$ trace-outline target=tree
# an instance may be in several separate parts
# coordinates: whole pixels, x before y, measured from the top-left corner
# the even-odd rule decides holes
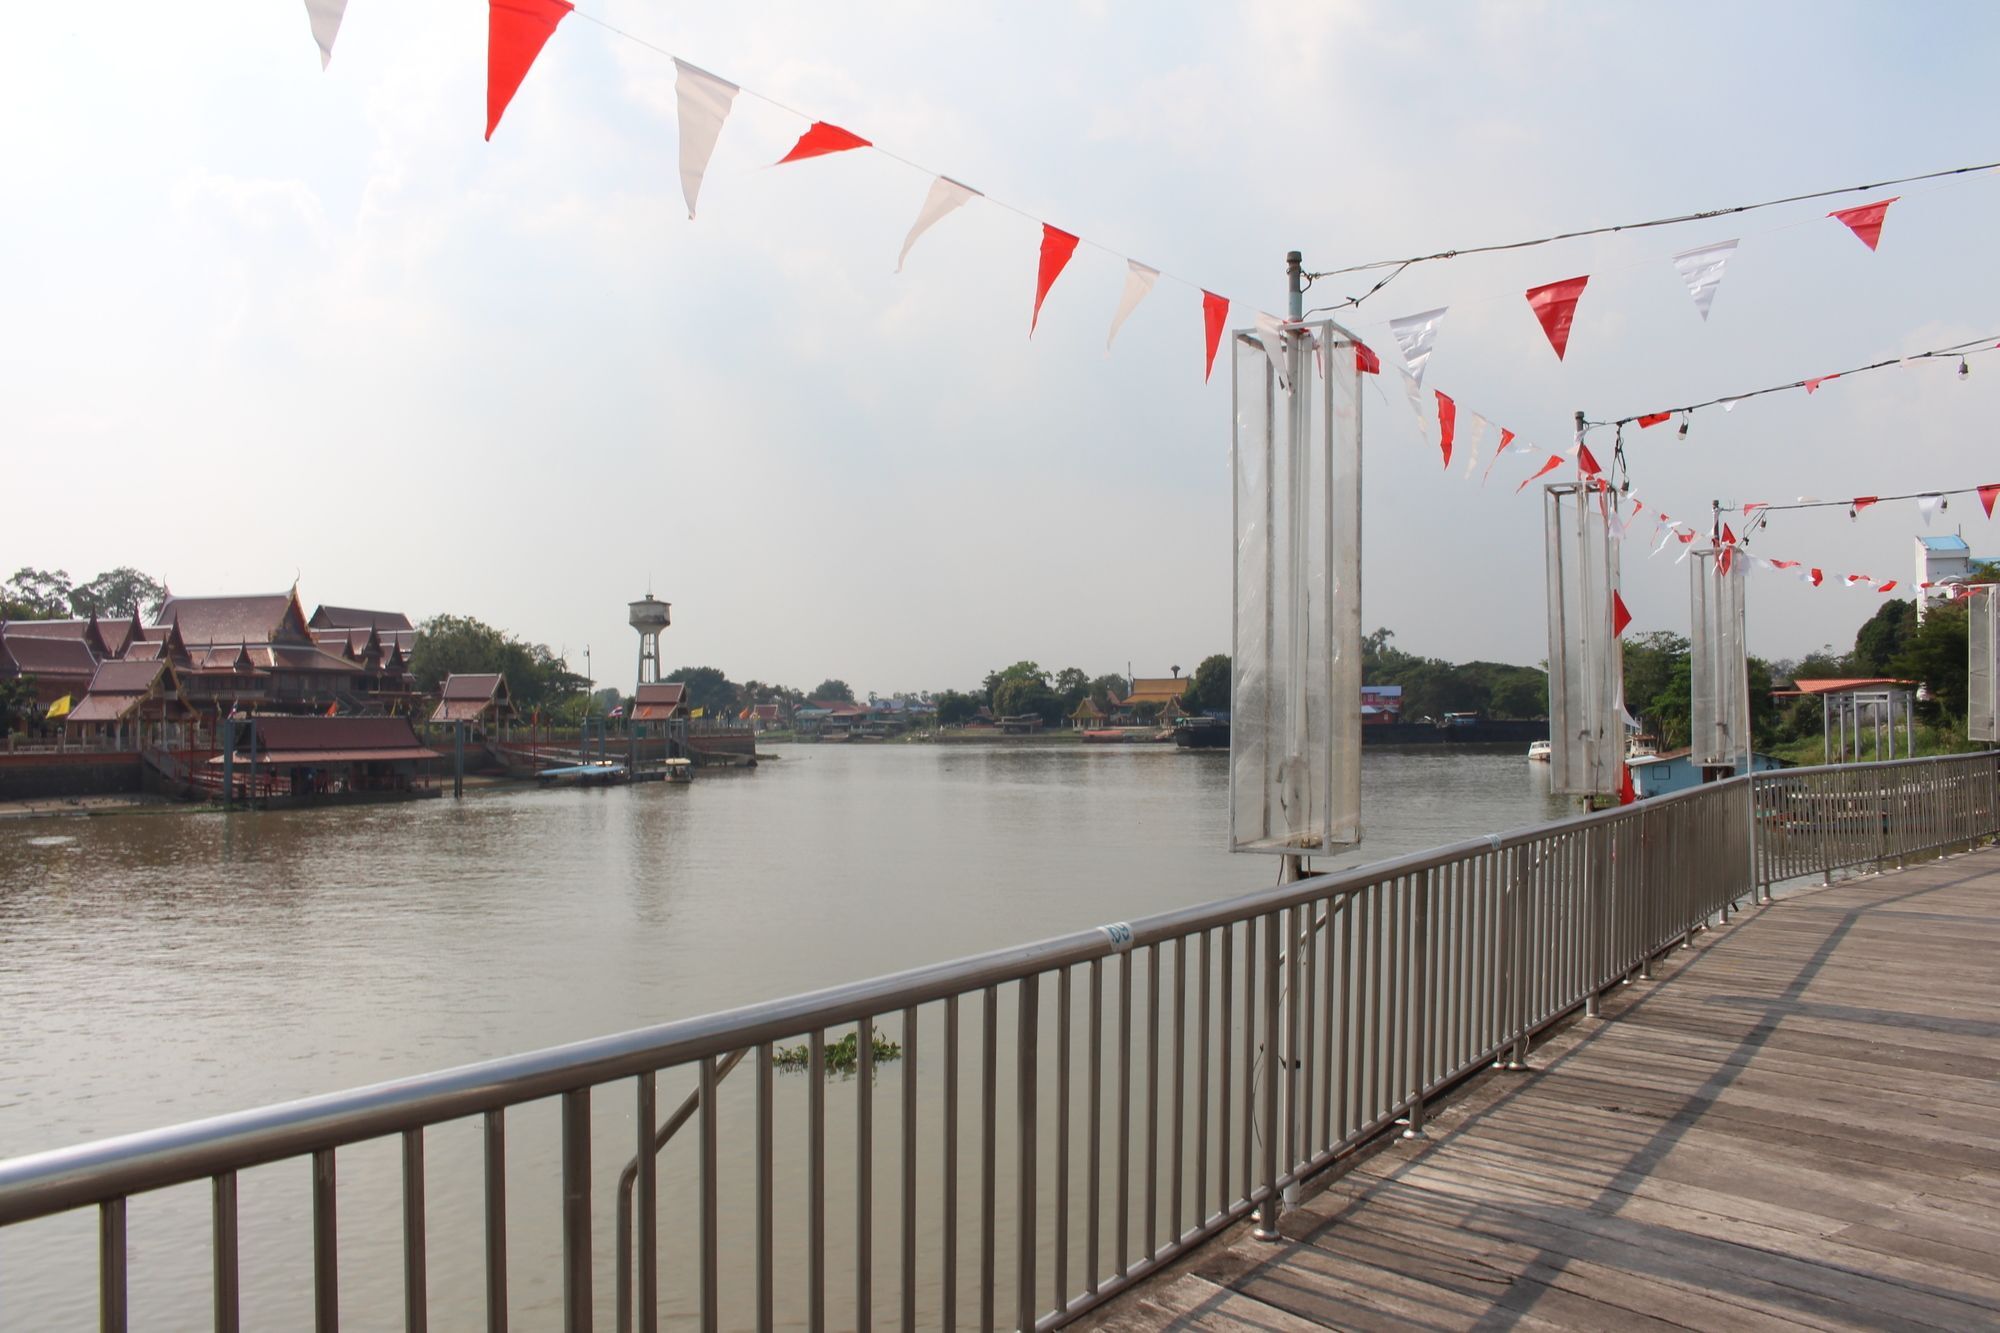
[[[168,592],[163,583],[132,567],[117,567],[73,588],[68,596],[71,613],[80,619],[94,614],[102,618],[126,618],[137,614],[149,617],[156,615]]]
[[[70,615],[71,579],[64,570],[44,571],[22,566],[6,584],[0,586],[0,619],[63,619]]]
[[[1889,669],[1895,676],[1918,680],[1927,687],[1941,719],[1954,721],[1965,718],[1969,696],[1968,673],[1968,613],[1964,601],[1933,604]]]
[[[1004,717],[1034,714],[1041,716],[1045,723],[1051,725],[1059,723],[1065,715],[1062,700],[1040,674],[1005,676],[995,690],[992,708],[996,715]]]
[[[1006,711],[999,706],[998,693],[1002,685],[1011,680],[1032,680],[1048,686],[1048,675],[1035,662],[1023,660],[1003,669],[989,672],[983,683],[988,705],[997,714],[1006,715]]]
[[[952,690],[944,690],[935,697],[938,725],[943,726],[961,725],[975,717],[982,702],[981,698],[975,694]]]
[[[20,726],[32,726],[39,716],[35,676],[28,674],[0,680],[0,736],[4,736]]]
[[[821,683],[809,696],[814,699],[828,701],[854,702],[853,690],[845,681],[835,678],[829,678]]]
[[[676,681],[686,685],[683,706],[689,713],[699,708],[706,716],[732,713],[738,690],[720,669],[704,666],[679,669],[663,678],[669,681]]]
[[[1850,663],[1855,674],[1862,677],[1881,676],[1889,671],[1892,661],[1901,655],[1908,646],[1917,628],[1916,606],[1914,600],[1887,600],[1858,630]]]
[[[1059,671],[1055,678],[1054,689],[1064,702],[1066,711],[1073,710],[1089,694],[1091,682],[1087,674],[1079,668],[1071,667]]]
[[[1675,748],[1689,744],[1691,723],[1690,713],[1692,689],[1691,659],[1684,653],[1672,662],[1668,680],[1646,705],[1646,713],[1654,727],[1662,748]]]
[[[514,707],[525,712],[552,706],[579,692],[586,682],[545,645],[525,643],[473,617],[442,614],[423,621],[411,659],[411,672],[421,690],[435,693],[451,674],[498,673],[505,677]]]
[[[1226,654],[1216,654],[1203,659],[1189,679],[1189,684],[1183,696],[1186,707],[1194,713],[1215,712],[1227,712],[1230,706],[1231,658]]]
[[[1654,631],[1629,637],[1623,645],[1624,695],[1629,709],[1644,720],[1658,733],[1664,732],[1665,721],[1656,713],[1654,703],[1669,687],[1681,665],[1687,661],[1691,643],[1686,637],[1665,631]],[[1686,712],[1684,699],[1681,711]]]
[[[1123,698],[1129,689],[1129,683],[1123,675],[1111,674],[1097,677],[1090,681],[1087,688],[1088,697],[1101,708],[1109,711],[1113,695]]]
[[[1546,717],[1548,707],[1548,682],[1545,673],[1523,668],[1509,675],[1494,687],[1489,698],[1489,707],[1495,718],[1528,719]]]

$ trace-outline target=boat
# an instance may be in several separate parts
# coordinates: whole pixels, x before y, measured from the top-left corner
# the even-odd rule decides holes
[[[1227,749],[1230,745],[1230,723],[1227,718],[1214,716],[1184,717],[1177,721],[1173,733],[1174,744],[1183,749]]]
[[[631,774],[623,763],[606,760],[541,770],[536,775],[539,781],[548,785],[585,786],[621,784],[630,781]]]
[[[1544,739],[1531,742],[1527,752],[1527,758],[1533,762],[1551,762],[1552,746],[1549,740]]]
[[[692,760],[685,758],[671,758],[664,761],[663,766],[664,780],[670,783],[690,783],[694,776],[694,766]]]

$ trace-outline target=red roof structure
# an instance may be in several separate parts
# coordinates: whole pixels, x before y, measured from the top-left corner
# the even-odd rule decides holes
[[[156,626],[177,625],[184,641],[191,647],[227,644],[256,644],[280,641],[311,645],[312,638],[295,590],[285,593],[243,596],[167,597],[156,620]]]
[[[254,721],[258,758],[275,766],[433,759],[440,755],[422,744],[405,717],[296,717],[258,716]],[[245,727],[238,751],[249,749],[249,729]],[[208,760],[212,764],[222,763],[223,755]]]
[[[662,682],[638,685],[631,717],[636,721],[666,721],[678,716],[685,703],[686,685],[681,682]]]
[[[115,723],[141,715],[150,718],[182,718],[192,711],[171,665],[163,661],[119,660],[99,664],[84,698],[64,717],[65,724]],[[157,702],[158,710],[147,706]]]
[[[322,604],[314,612],[308,627],[314,630],[352,629],[413,632],[415,627],[406,615],[400,612],[338,607]]]
[[[1858,689],[1891,687],[1902,688],[1915,688],[1917,681],[1895,678],[1831,678],[1827,679],[1794,680],[1792,691],[1776,692],[1781,695],[1803,695],[1814,696],[1831,693],[1840,693]]]
[[[430,719],[431,723],[479,722],[490,718],[497,720],[512,716],[514,710],[504,675],[497,673],[453,673],[445,681],[440,700]]]

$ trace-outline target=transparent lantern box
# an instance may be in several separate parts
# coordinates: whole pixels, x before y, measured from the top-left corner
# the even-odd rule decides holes
[[[1619,590],[1620,542],[1615,521],[1621,496],[1587,481],[1544,486],[1551,784],[1556,795],[1616,796],[1622,788],[1625,743],[1622,700],[1622,654],[1613,604]]]
[[[1745,620],[1746,559],[1728,548],[1695,551],[1690,570],[1691,602],[1690,668],[1690,745],[1692,762],[1706,766],[1731,765],[1747,769],[1751,747]]]
[[[1232,335],[1233,414],[1234,574],[1230,782],[1231,850],[1295,855],[1321,853],[1360,842],[1360,504],[1362,424],[1359,375],[1352,335],[1329,321],[1291,326],[1277,347],[1267,347],[1254,329]]]
[[[1967,600],[1968,632],[1968,739],[1978,742],[2000,745],[2000,616],[1996,598],[2000,598],[2000,586],[1984,585],[1972,589]]]

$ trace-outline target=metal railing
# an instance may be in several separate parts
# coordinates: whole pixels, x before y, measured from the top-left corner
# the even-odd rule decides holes
[[[609,1304],[618,1328],[657,1329],[663,1312],[698,1324],[939,1327],[1055,1328],[1150,1275],[1193,1245],[1255,1212],[1268,1229],[1291,1188],[1382,1133],[1422,1134],[1429,1101],[1487,1064],[1520,1067],[1534,1035],[1632,975],[1778,879],[1972,844],[1999,831],[1994,754],[1760,775],[938,966],[581,1043],[0,1163],[0,1228],[85,1207],[96,1209],[101,1326],[127,1327],[127,1213],[134,1195],[208,1181],[214,1328],[234,1331],[241,1321],[238,1173],[284,1159],[310,1162],[311,1288],[317,1327],[340,1324],[336,1165],[341,1151],[379,1139],[399,1146],[403,1324],[421,1331],[429,1316],[426,1132],[476,1117],[486,1327],[509,1326],[509,1116],[537,1101],[559,1106],[559,1242],[515,1259],[552,1267],[565,1329],[588,1330]],[[593,1108],[629,1106],[618,1187],[598,1193]],[[851,1081],[831,1081],[828,1062],[855,1035]],[[593,1244],[614,1197],[616,1254]],[[663,1252],[684,1271],[680,1284],[663,1283]]]

